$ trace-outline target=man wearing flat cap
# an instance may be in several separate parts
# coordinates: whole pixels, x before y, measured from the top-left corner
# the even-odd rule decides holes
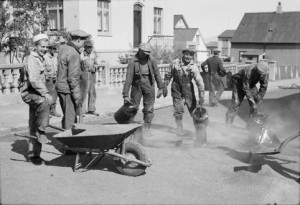
[[[76,30],[71,32],[70,31],[71,40],[64,44],[60,46],[58,54],[58,65],[57,82],[56,87],[60,101],[60,104],[63,112],[62,125],[63,129],[68,129],[72,128],[74,124],[77,120],[76,116],[81,108],[84,99],[82,97],[80,93],[80,89],[79,78],[81,66],[80,57],[80,50],[83,46],[85,41],[90,35],[81,30]]]
[[[34,36],[32,40],[36,49],[29,54],[27,62],[25,66],[25,72],[21,76],[22,80],[21,81],[20,90],[21,96],[23,101],[29,105],[29,134],[36,137],[38,139],[30,139],[28,143],[28,160],[34,163],[40,164],[44,160],[40,157],[42,145],[40,142],[46,139],[45,132],[49,122],[49,108],[52,103],[52,97],[47,89],[45,85],[45,61],[44,57],[47,51],[48,43],[48,36],[45,34],[39,34]]]
[[[96,73],[98,70],[98,66],[95,52],[93,52],[93,45],[91,41],[87,39],[84,44],[84,50],[81,54],[81,59],[83,66],[83,73],[85,73],[88,75],[87,78],[87,83],[83,82],[84,86],[82,86],[83,88],[81,89],[84,96],[85,100],[84,99],[83,113],[99,116],[99,113],[96,112]]]
[[[50,108],[50,115],[53,116],[57,117],[61,117],[61,115],[56,111],[57,93],[55,86],[56,85],[57,67],[57,58],[56,53],[57,47],[56,43],[53,42],[49,44],[48,51],[45,55],[45,64],[46,68],[45,70],[46,86],[49,92],[53,99],[53,103]]]
[[[244,98],[246,96],[249,104],[250,110],[250,118],[258,114],[257,106],[262,100],[267,90],[269,78],[268,69],[268,62],[264,61],[259,61],[261,62],[255,64],[251,64],[238,72],[231,77],[232,81],[232,99],[231,104],[226,115],[226,124],[231,126],[235,117]],[[260,86],[259,89],[255,85],[259,83]]]
[[[204,84],[198,68],[196,64],[194,64],[193,60],[195,52],[191,49],[185,49],[182,51],[183,55],[182,60],[175,60],[170,66],[169,71],[165,75],[164,81],[165,87],[164,92],[164,96],[167,96],[167,87],[173,78],[171,86],[171,93],[173,100],[173,106],[174,110],[173,114],[177,127],[177,145],[180,145],[182,142],[182,136],[184,135],[183,128],[182,120],[184,111],[184,105],[186,105],[190,114],[194,111],[196,107],[202,107],[204,100]],[[193,78],[195,82],[198,89],[198,94],[199,100],[197,102],[194,90]],[[194,124],[196,131],[197,137],[199,134],[198,123],[194,120]]]
[[[139,46],[139,49],[135,56],[132,57],[128,64],[127,69],[126,77],[124,85],[122,95],[123,93],[124,103],[130,102],[134,105],[138,107],[140,103],[142,97],[143,97],[143,101],[144,127],[143,131],[145,136],[151,136],[151,123],[154,116],[155,89],[155,81],[158,87],[157,98],[161,97],[163,91],[162,90],[164,87],[157,65],[157,61],[154,57],[150,55],[151,51],[150,45],[142,42]],[[129,96],[129,91],[131,87],[130,99]]]
[[[213,56],[204,61],[201,65],[203,72],[207,72],[208,76],[209,104],[213,107],[218,106],[218,102],[225,89],[225,86],[221,78],[225,76],[226,74],[226,70],[224,69],[222,60],[219,57],[219,53],[222,52],[218,49],[214,49],[216,50],[213,50]],[[206,65],[208,67],[208,71],[205,70]]]

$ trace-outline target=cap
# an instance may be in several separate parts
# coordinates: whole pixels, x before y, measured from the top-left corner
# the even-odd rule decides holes
[[[48,35],[47,34],[43,34],[42,33],[35,35],[32,39],[33,43],[34,43],[42,39],[47,39],[48,41]]]
[[[92,42],[88,40],[89,41],[85,41],[84,44],[84,46],[90,47],[94,47],[93,46]]]
[[[268,66],[268,62],[266,61],[260,61],[257,65],[258,70],[262,73],[268,73],[269,69]]]
[[[195,54],[195,51],[193,49],[187,48],[183,50],[182,51],[183,55],[185,53],[189,53],[193,55]]]
[[[48,47],[51,48],[56,48],[57,47],[56,43],[52,42],[51,42]]]
[[[217,49],[213,49],[213,53],[220,53],[222,51],[220,49],[216,48]]]
[[[70,34],[72,37],[76,37],[85,38],[89,37],[90,35],[84,31],[80,30],[73,30],[75,31],[71,31]]]
[[[143,50],[146,54],[150,54],[151,52],[151,46],[149,44],[145,43],[141,43],[139,46],[139,49]]]

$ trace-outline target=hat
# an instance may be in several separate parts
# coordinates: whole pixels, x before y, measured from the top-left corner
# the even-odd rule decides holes
[[[42,33],[35,35],[32,39],[33,43],[34,43],[42,39],[47,39],[48,41],[48,35],[47,34],[43,34]]]
[[[257,65],[257,69],[262,73],[268,73],[269,69],[268,66],[268,62],[266,61],[260,61]]]
[[[217,49],[213,49],[213,53],[220,53],[222,51],[220,49],[216,48]]]
[[[190,53],[192,55],[196,54],[195,53],[195,51],[193,49],[187,48],[183,50],[182,51],[183,55],[185,53]]]
[[[73,30],[75,31],[71,31],[70,34],[72,37],[86,38],[90,36],[89,34],[84,31],[80,30]]]
[[[91,47],[93,47],[93,45],[91,41],[85,41],[84,44],[84,46]]]
[[[51,48],[56,48],[57,47],[56,43],[52,42],[51,42],[48,47]]]
[[[141,43],[139,46],[139,49],[144,51],[146,54],[150,54],[151,52],[151,48],[149,44],[145,43]]]

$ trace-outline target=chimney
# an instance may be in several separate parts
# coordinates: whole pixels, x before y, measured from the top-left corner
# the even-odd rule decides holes
[[[282,9],[281,2],[278,2],[277,11],[276,9],[276,14],[281,14],[282,13]]]

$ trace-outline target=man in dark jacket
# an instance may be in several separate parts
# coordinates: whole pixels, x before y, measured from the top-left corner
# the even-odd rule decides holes
[[[131,58],[128,64],[125,83],[124,82],[123,93],[124,103],[130,102],[138,107],[140,103],[141,99],[143,96],[143,101],[144,125],[144,130],[146,135],[151,135],[150,131],[151,125],[152,120],[154,116],[153,111],[154,111],[155,93],[155,80],[159,89],[157,95],[158,99],[162,94],[162,90],[164,86],[158,69],[156,60],[150,55],[151,51],[150,44],[143,43],[139,45],[139,49],[135,56]],[[129,91],[131,87],[130,99],[129,96]]]
[[[245,96],[246,96],[250,107],[250,117],[257,114],[257,106],[263,98],[265,94],[267,89],[269,76],[268,73],[268,63],[264,61],[258,62],[260,63],[250,65],[241,70],[237,73],[232,76],[232,101],[227,113],[226,114],[226,122],[228,125],[232,125],[235,116]],[[256,85],[258,82],[260,85],[259,91],[256,86]]]
[[[56,90],[57,88],[58,95],[63,113],[62,124],[63,129],[69,129],[73,126],[76,121],[76,112],[81,109],[82,104],[84,99],[82,97],[80,91],[79,78],[81,66],[80,57],[80,53],[79,49],[83,47],[85,41],[89,35],[85,32],[80,30],[75,30],[70,33],[71,41],[69,41],[65,44],[60,46],[58,57],[58,68]]]
[[[202,71],[206,73],[205,66],[208,66],[208,75],[209,95],[209,104],[213,107],[217,106],[219,100],[221,96],[224,91],[224,87],[225,87],[223,82],[221,79],[221,77],[225,76],[226,72],[227,71],[223,68],[223,64],[222,61],[219,57],[220,50],[216,49],[213,52],[213,56],[204,61],[201,65]]]

